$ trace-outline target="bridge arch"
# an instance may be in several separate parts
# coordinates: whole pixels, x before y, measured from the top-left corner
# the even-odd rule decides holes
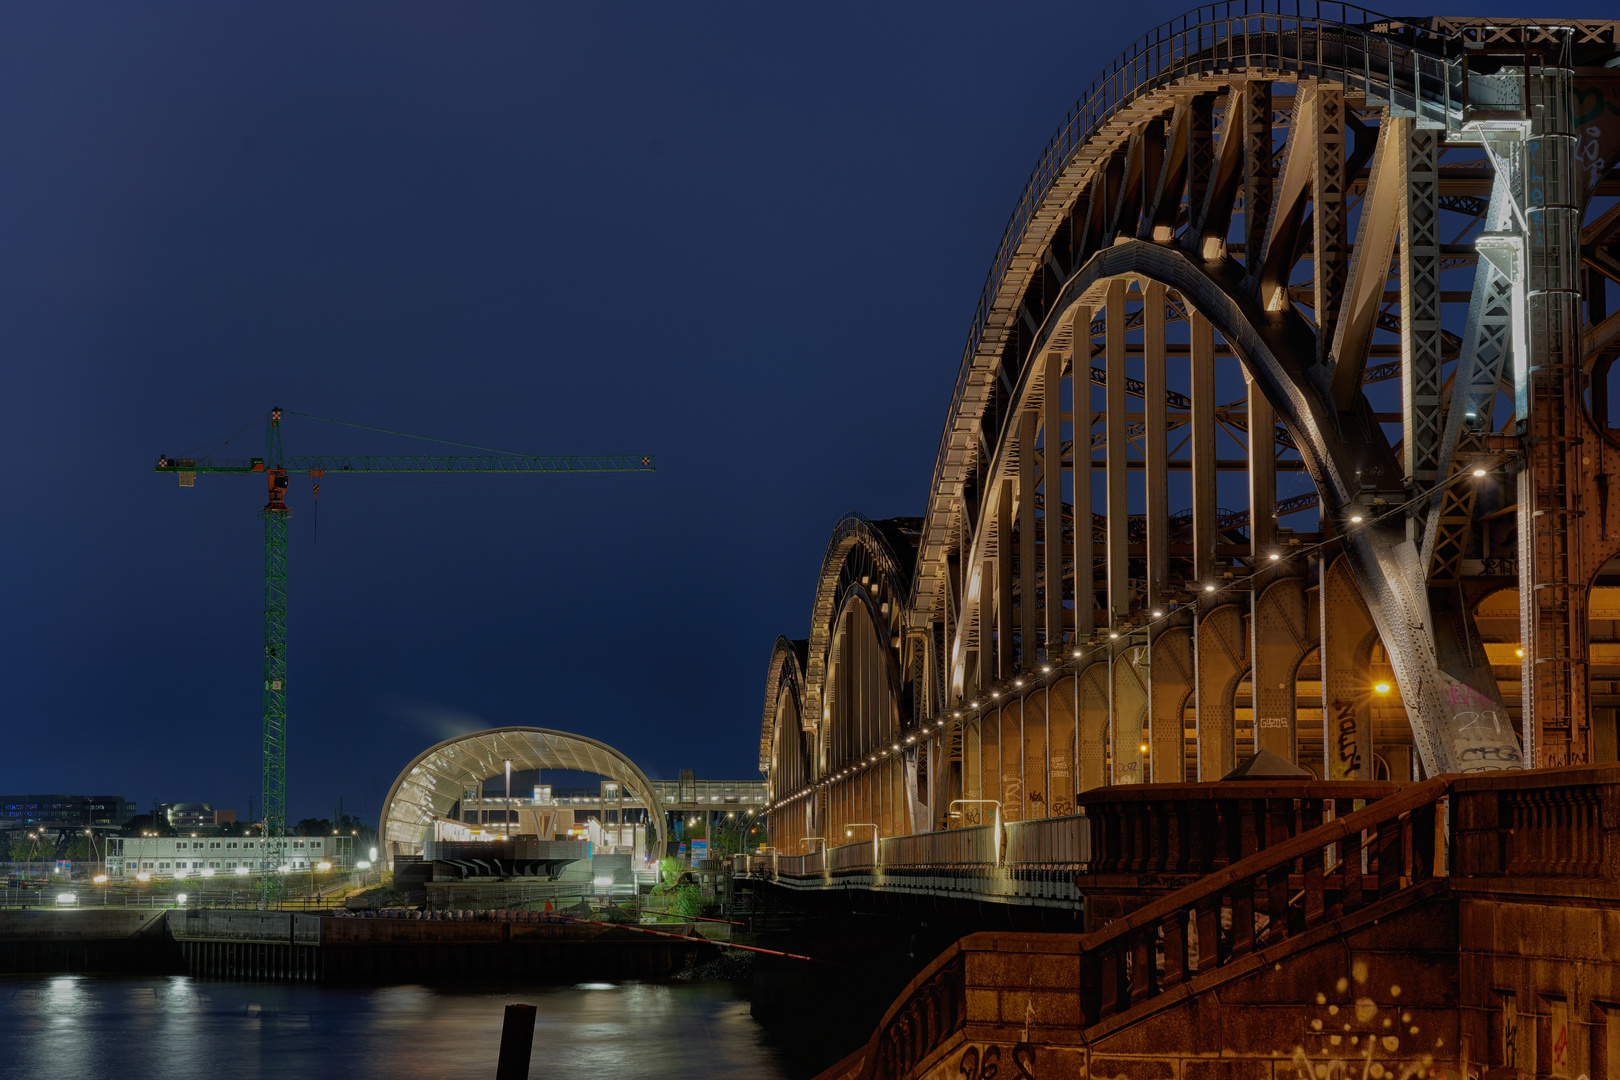
[[[814,750],[817,726],[804,712],[804,662],[808,641],[792,641],[780,636],[772,650],[761,728],[760,771],[766,777],[768,800],[804,790],[814,776]],[[811,835],[808,802],[801,800],[795,813],[782,815],[769,835],[778,850],[796,854],[800,852],[803,840]]]
[[[1037,163],[1004,235],[971,326],[939,446],[902,620],[893,639],[905,685],[925,684],[900,726],[923,743],[934,796],[1012,791],[992,770],[1010,760],[1012,715],[1025,735],[1040,690],[1073,684],[1074,789],[1135,775],[1172,779],[1186,701],[1193,701],[1199,742],[1188,779],[1222,776],[1235,756],[1232,692],[1247,677],[1264,738],[1290,757],[1299,754],[1298,686],[1311,653],[1321,670],[1324,776],[1372,768],[1362,708],[1370,642],[1387,654],[1407,730],[1427,773],[1511,767],[1526,761],[1512,729],[1478,725],[1481,710],[1506,712],[1496,673],[1482,657],[1463,579],[1498,506],[1471,481],[1512,449],[1496,432],[1513,296],[1522,273],[1451,238],[1509,231],[1573,278],[1580,255],[1522,227],[1529,193],[1514,187],[1528,144],[1470,150],[1472,114],[1505,104],[1460,44],[1502,34],[1530,48],[1546,30],[1512,20],[1399,20],[1309,3],[1286,10],[1197,11],[1144,37],[1085,92]],[[1546,555],[1568,547],[1547,533],[1573,506],[1520,515],[1519,532],[1543,536],[1535,562],[1515,569],[1540,628],[1521,669],[1541,764],[1584,759],[1591,735],[1533,696],[1587,708],[1583,590],[1597,567]],[[1567,490],[1557,476],[1620,474],[1620,441],[1569,438],[1587,413],[1536,374],[1556,435],[1527,445],[1518,503]],[[1592,136],[1595,171],[1540,212],[1568,215],[1597,189],[1619,192],[1620,122]],[[1584,553],[1605,564],[1620,551],[1620,531],[1589,510],[1577,514]],[[1613,59],[1613,46],[1574,25],[1549,32],[1581,65]],[[1216,473],[1245,471],[1248,510],[1221,512]],[[1563,101],[1572,76],[1532,64],[1514,76]],[[1620,216],[1610,213],[1582,236],[1620,254]],[[1190,513],[1170,514],[1176,468],[1190,480]],[[1604,326],[1564,353],[1620,341],[1598,299]],[[1567,370],[1573,356],[1529,357],[1521,372]],[[1399,379],[1400,437],[1392,442],[1387,387]],[[1288,514],[1319,507],[1317,529],[1290,532]],[[1170,385],[1166,361],[1187,356],[1188,391]],[[1240,389],[1223,403],[1215,370],[1226,361]],[[1018,783],[1028,812],[1030,744],[1024,741]],[[1291,472],[1310,485],[1283,499],[1278,475]],[[1471,275],[1473,289],[1440,288],[1441,273]],[[808,680],[819,695],[818,656],[813,625]],[[1568,150],[1562,128],[1527,137]],[[1241,458],[1218,457],[1220,432],[1238,444]],[[1578,326],[1579,312],[1559,310],[1546,325]],[[1587,484],[1589,504],[1608,506],[1607,486]],[[1592,462],[1551,459],[1588,445]],[[1173,462],[1169,431],[1191,449]]]

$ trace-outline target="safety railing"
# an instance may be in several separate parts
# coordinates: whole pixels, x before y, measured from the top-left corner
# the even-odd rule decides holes
[[[1142,908],[1081,939],[1081,1005],[1088,1026],[1255,952],[1350,914],[1379,899],[1418,886],[1444,872],[1441,802],[1451,780],[1442,777],[1418,785],[1236,862]]]
[[[909,868],[953,868],[994,865],[996,860],[996,842],[994,826],[981,826],[885,838],[881,843],[881,856],[884,867]]]
[[[1118,111],[1153,91],[1190,77],[1242,70],[1278,71],[1330,79],[1366,93],[1370,101],[1449,123],[1463,108],[1466,83],[1462,62],[1447,59],[1447,53],[1457,51],[1455,34],[1380,15],[1355,5],[1305,0],[1234,0],[1196,8],[1144,35],[1098,74],[1072,107],[1038,159],[1011,214],[974,313],[936,463],[935,477],[943,476],[957,409],[963,399],[993,310],[1010,314],[1014,298],[999,295],[1015,257],[1024,250],[1026,234],[1079,149],[1098,135]]]
[[[820,876],[826,868],[822,851],[818,850],[807,854],[794,856],[781,855],[776,858],[775,872],[780,875],[792,877]]]
[[[1369,803],[1384,799],[1402,790],[1402,785],[1386,782],[1276,780],[1217,783],[1124,785],[1087,791],[1080,798],[1091,823],[1092,856],[1089,861],[1092,874],[1175,874],[1212,872]]]
[[[1008,823],[1005,827],[1006,843],[1003,858],[1004,865],[1016,868],[1027,867],[1078,868],[1089,863],[1092,857],[1091,822],[1086,814]]]
[[[876,852],[874,843],[870,838],[828,849],[826,855],[828,871],[833,872],[871,868],[874,864]]]
[[[1563,878],[1620,880],[1620,800],[1617,796],[1620,768],[1613,764],[1561,769],[1554,773],[1510,771],[1470,776],[1454,781],[1451,803],[1454,876],[1461,877]]]

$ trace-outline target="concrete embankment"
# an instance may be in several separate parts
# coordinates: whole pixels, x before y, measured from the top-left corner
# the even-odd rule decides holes
[[[0,972],[125,972],[168,973],[181,971],[179,957],[166,930],[165,911],[111,908],[78,910],[18,909],[0,910]]]
[[[0,911],[0,972],[56,972],[101,971],[185,972],[202,977],[277,981],[346,982],[623,979],[667,977],[712,958],[716,947],[701,941],[650,937],[608,927],[537,921],[528,913],[495,913],[481,921],[440,921],[322,916],[248,910],[180,910],[146,912],[112,910]]]

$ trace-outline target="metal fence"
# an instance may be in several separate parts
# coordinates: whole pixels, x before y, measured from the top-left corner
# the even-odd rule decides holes
[[[995,865],[997,858],[997,843],[994,825],[955,829],[886,838],[883,842],[882,861],[884,866],[907,867],[955,867]]]
[[[1051,866],[1074,867],[1090,863],[1092,855],[1090,823],[1085,814],[1008,823],[1006,827],[1006,848],[1002,862],[1008,866]]]

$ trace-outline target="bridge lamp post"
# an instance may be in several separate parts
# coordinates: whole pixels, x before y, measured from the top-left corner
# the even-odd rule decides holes
[[[873,866],[877,867],[880,863],[879,854],[879,827],[873,823],[851,823],[846,826],[846,837],[853,837],[853,828],[871,828],[873,832]]]
[[[953,815],[957,813],[954,808],[959,805],[993,805],[995,809],[993,838],[995,847],[995,864],[998,868],[1001,863],[1001,842],[1002,830],[1001,813],[1002,809],[1000,801],[987,799],[960,799],[951,801],[947,811]]]

